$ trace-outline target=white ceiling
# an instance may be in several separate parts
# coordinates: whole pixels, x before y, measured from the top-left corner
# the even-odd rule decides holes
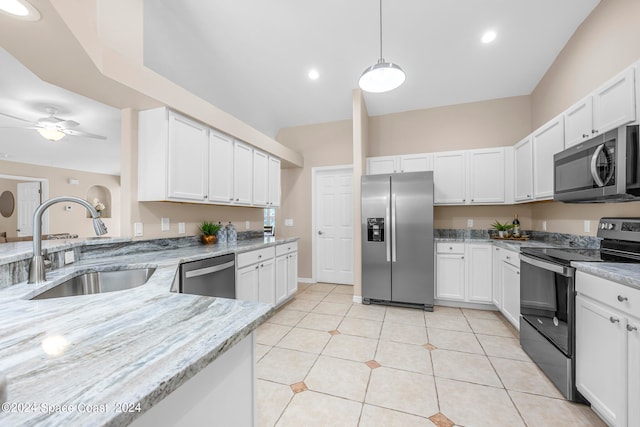
[[[351,94],[363,69],[377,62],[379,55],[379,4],[377,0],[326,0],[319,2],[292,0],[251,1],[197,0],[145,0],[145,65],[272,137],[283,127],[346,119],[352,116]],[[387,0],[383,2],[383,55],[386,60],[401,65],[408,76],[404,85],[389,94],[365,94],[369,115],[378,115],[490,99],[530,94],[576,29],[600,1],[593,0]],[[487,29],[494,29],[499,35],[494,43],[484,46],[479,40]],[[315,67],[321,75],[317,81],[308,80],[307,72]]]
[[[352,117],[352,92],[362,71],[379,59],[378,0],[325,0],[321,2],[305,2],[297,0],[181,0],[146,0],[144,4],[145,65],[273,138],[282,127],[347,119]],[[386,60],[400,64],[407,73],[407,82],[391,93],[365,95],[370,116],[497,98],[530,94],[576,29],[600,1],[595,0],[387,0],[383,4],[383,53]],[[107,141],[68,136],[55,143],[44,140],[33,130],[2,128],[0,132],[0,152],[8,155],[8,160],[119,175],[120,139],[120,114],[116,109],[43,82],[0,47],[0,111],[34,121],[46,115],[45,106],[58,106],[58,117],[79,122],[81,130],[107,136]],[[479,39],[487,28],[499,34],[494,44],[482,45]],[[0,127],[21,126],[25,123],[0,116]],[[306,76],[311,67],[319,70],[320,78],[313,82]]]

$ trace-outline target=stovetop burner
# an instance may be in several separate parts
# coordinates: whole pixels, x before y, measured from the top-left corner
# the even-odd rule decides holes
[[[640,218],[602,218],[599,223],[597,236],[603,238],[600,249],[568,248],[522,248],[520,252],[542,259],[560,264],[569,265],[571,261],[629,263],[640,263]]]

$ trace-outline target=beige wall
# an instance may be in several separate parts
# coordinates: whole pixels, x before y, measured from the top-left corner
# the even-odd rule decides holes
[[[442,107],[419,110],[381,116],[369,117],[369,156],[381,156],[504,146],[512,145],[530,132],[530,101],[528,95]]]
[[[352,146],[352,136],[353,132],[351,120],[335,122],[318,124],[281,129],[276,137],[277,141],[302,154],[304,158],[304,168],[291,168],[282,170],[282,194],[281,207],[276,214],[276,235],[284,237],[295,236],[300,237],[299,244],[299,278],[312,278],[312,183],[311,172],[313,167],[344,165],[351,165],[353,157]],[[284,218],[294,219],[294,227],[284,227]]]
[[[532,211],[532,204],[520,204],[518,205],[474,206],[438,206],[434,208],[434,228],[439,229],[467,229],[467,219],[473,219],[473,225],[472,229],[489,229],[496,220],[502,223],[506,221],[511,222],[517,213],[523,230],[527,230],[531,229],[533,224]]]
[[[531,95],[532,107],[532,127],[535,129],[560,113],[629,65],[640,59],[640,0],[603,0],[580,26],[566,45]]]
[[[103,219],[109,230],[109,236],[120,236],[120,229],[121,225],[119,212],[120,208],[120,180],[118,176],[99,174],[81,171],[20,163],[0,160],[0,170],[2,174],[26,177],[43,178],[49,179],[49,198],[60,196],[75,196],[86,199],[90,188],[96,185],[106,187],[111,193],[112,209],[112,217]],[[65,202],[51,206],[48,210],[50,222],[49,233],[66,233],[77,234],[81,237],[89,237],[95,235],[92,222],[87,216],[86,209],[76,204],[68,204],[73,207],[71,211],[64,211]],[[68,183],[70,178],[80,180],[78,185]]]

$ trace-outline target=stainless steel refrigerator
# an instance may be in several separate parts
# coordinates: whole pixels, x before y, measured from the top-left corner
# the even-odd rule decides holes
[[[433,189],[433,172],[412,172],[399,174],[363,176],[361,181],[362,209],[362,289],[363,303],[368,304],[374,303],[420,307],[428,311],[433,311],[434,293]]]

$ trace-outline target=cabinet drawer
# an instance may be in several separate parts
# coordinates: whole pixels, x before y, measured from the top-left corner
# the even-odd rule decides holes
[[[640,290],[633,288],[602,278],[578,271],[576,275],[576,291],[593,299],[625,313],[636,316],[640,311]]]
[[[506,262],[513,265],[514,266],[519,267],[520,263],[519,257],[519,253],[503,249],[502,251],[501,249],[501,257],[502,261]]]
[[[249,265],[254,264],[258,262],[273,258],[275,255],[275,251],[274,247],[269,247],[263,249],[237,254],[237,268],[239,269]]]
[[[464,254],[465,250],[465,244],[463,243],[443,242],[439,242],[441,243],[437,243],[436,248],[437,253]]]
[[[284,255],[298,250],[298,246],[297,242],[289,242],[291,243],[281,244],[276,246],[276,256]]]

